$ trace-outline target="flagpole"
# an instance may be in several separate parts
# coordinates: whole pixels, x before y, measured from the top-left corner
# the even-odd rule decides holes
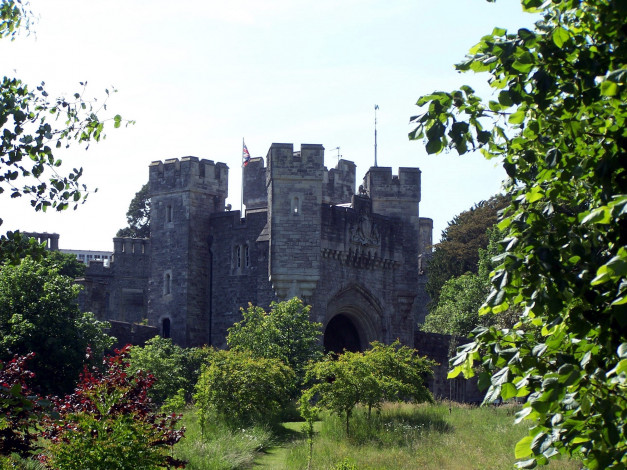
[[[244,176],[244,166],[243,161],[242,159],[241,166],[241,190],[240,211],[240,217],[243,217],[243,196]],[[243,137],[242,142],[242,153],[245,146],[245,142]],[[243,154],[242,157],[243,159]]]
[[[374,107],[375,120],[374,121],[374,167],[377,167],[377,126],[377,115],[376,113],[380,106],[376,105]]]

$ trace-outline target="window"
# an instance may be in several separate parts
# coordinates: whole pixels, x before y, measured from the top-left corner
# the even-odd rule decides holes
[[[300,199],[298,196],[294,196],[291,202],[291,214],[297,217],[300,213],[301,208],[300,203]]]
[[[164,295],[170,295],[172,291],[171,289],[172,285],[172,279],[171,272],[166,272],[164,275],[164,286],[163,291]]]
[[[167,205],[166,210],[166,223],[172,223],[173,214],[173,210],[172,205]]]
[[[249,267],[250,263],[249,253],[249,249],[248,245],[244,245],[244,265],[247,269]]]
[[[166,318],[162,320],[162,337],[165,338],[170,338],[171,334],[171,322],[169,318]]]
[[[235,249],[235,264],[237,269],[240,269],[241,267],[241,246],[239,245],[237,245]]]

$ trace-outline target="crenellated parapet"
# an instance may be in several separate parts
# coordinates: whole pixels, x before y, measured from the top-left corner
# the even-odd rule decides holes
[[[147,258],[150,256],[150,238],[144,238],[116,237],[113,238],[114,250],[114,260],[117,261],[122,257],[129,256],[143,256]]]
[[[328,204],[345,204],[350,203],[355,192],[356,176],[356,166],[354,162],[342,159],[338,163],[335,168],[325,171],[323,179],[323,203]]]
[[[166,193],[184,190],[198,190],[210,192],[225,199],[228,191],[228,166],[224,163],[203,159],[199,160],[197,157],[190,156],[179,159],[168,159],[164,161],[155,161],[150,164],[149,171],[150,193]]]
[[[268,183],[270,179],[309,179],[322,180],[322,176],[324,168],[324,147],[319,144],[301,144],[301,150],[295,153],[293,144],[279,143],[273,143],[267,155],[268,168],[267,175]]]
[[[364,177],[363,189],[371,198],[374,212],[389,215],[407,218],[408,217],[418,217],[418,207],[421,197],[421,171],[417,168],[400,167],[397,175],[393,175],[391,167],[371,167]]]

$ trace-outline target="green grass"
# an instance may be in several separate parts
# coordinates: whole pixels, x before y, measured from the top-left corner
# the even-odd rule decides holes
[[[188,462],[186,468],[190,470],[224,470],[250,467],[259,453],[273,445],[277,440],[277,433],[263,426],[258,426],[242,429],[231,429],[215,420],[211,420],[203,438],[195,409],[189,408],[183,414],[182,424],[186,427],[185,437],[174,447],[174,456]]]
[[[515,461],[513,450],[516,442],[526,434],[528,423],[513,424],[516,408],[509,406],[479,408],[454,404],[449,412],[448,404],[427,405],[387,404],[379,417],[373,415],[372,422],[367,422],[365,411],[358,409],[351,421],[350,436],[346,436],[343,420],[333,415],[325,415],[316,423],[311,470],[332,469],[345,459],[360,469],[411,469],[432,470],[484,469],[491,470],[512,469]],[[302,432],[302,423],[294,422],[284,423],[281,429],[256,428],[234,431],[217,424],[213,425],[206,440],[201,439],[194,411],[190,410],[185,414],[184,421],[188,429],[186,436],[175,448],[176,455],[189,461],[188,469],[266,468],[275,469],[307,469],[308,453],[307,443]],[[576,462],[563,459],[551,463],[550,470],[574,470],[582,467]]]

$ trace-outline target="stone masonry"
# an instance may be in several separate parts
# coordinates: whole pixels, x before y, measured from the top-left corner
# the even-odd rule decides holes
[[[252,304],[268,307],[271,302],[298,296],[312,306],[312,319],[323,324],[326,349],[363,349],[374,339],[390,343],[397,338],[413,347],[417,323],[425,317],[427,299],[424,289],[426,278],[421,262],[431,249],[432,220],[419,217],[421,171],[416,168],[400,168],[396,176],[389,167],[370,167],[356,193],[355,163],[341,159],[330,171],[324,165],[324,147],[304,143],[297,152],[291,144],[272,144],[266,158],[253,158],[243,171],[245,215],[224,208],[228,192],[228,168],[225,164],[192,157],[153,162],[149,168],[151,207],[151,236],[149,240],[114,239],[114,255],[109,267],[92,262],[86,276],[80,306],[93,311],[99,318],[127,322],[145,321],[179,344],[187,346],[208,344],[223,348],[228,328],[241,318],[240,308]]]

